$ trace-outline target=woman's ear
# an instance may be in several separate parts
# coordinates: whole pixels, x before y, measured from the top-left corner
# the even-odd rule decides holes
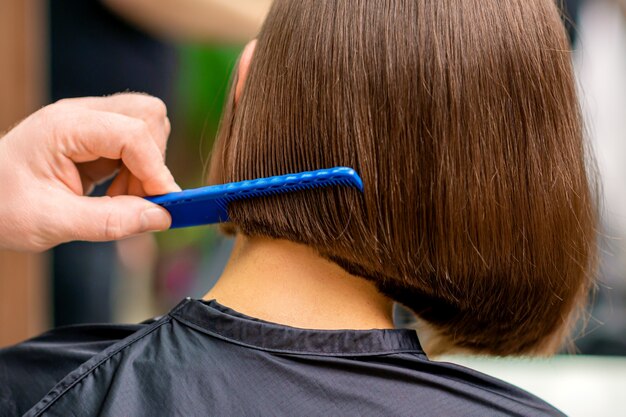
[[[237,77],[237,81],[235,89],[235,105],[238,103],[241,95],[248,75],[249,69],[255,49],[257,41],[258,40],[254,39],[247,44],[240,58],[239,63]]]

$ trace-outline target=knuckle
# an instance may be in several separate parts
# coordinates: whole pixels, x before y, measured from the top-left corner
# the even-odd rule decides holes
[[[60,107],[65,107],[63,103],[56,102],[56,103],[45,106],[38,111],[37,114],[43,121],[50,121],[55,119],[59,111],[60,111]]]
[[[117,93],[112,97],[121,98],[138,112],[137,113],[142,115],[142,118],[150,119],[151,118],[163,118],[167,116],[167,109],[165,103],[160,99],[146,93],[136,92],[128,92],[124,93]]]
[[[105,224],[104,222],[104,230],[103,235],[106,240],[118,240],[124,237],[123,229],[122,224],[122,220],[118,213],[112,210],[107,213]]]
[[[138,107],[142,110],[140,111],[144,114],[143,118],[147,120],[152,122],[161,123],[163,119],[167,118],[167,109],[165,103],[160,99],[156,97],[148,95],[139,95],[138,98]]]
[[[140,119],[132,119],[129,123],[129,132],[131,137],[132,135],[132,140],[141,140],[146,138],[150,134],[150,130],[148,124],[144,120]]]
[[[72,104],[73,100],[68,98],[63,98],[65,99],[60,99],[58,100],[50,106],[61,106],[65,107]]]
[[[156,97],[152,96],[147,96],[149,103],[150,107],[152,110],[154,117],[162,119],[167,117],[167,108],[164,102],[160,99]]]
[[[44,137],[57,139],[65,136],[66,124],[63,120],[68,117],[61,104],[60,107],[56,103],[44,107],[34,114],[32,120],[37,129],[45,133]],[[51,143],[56,143],[54,139]]]

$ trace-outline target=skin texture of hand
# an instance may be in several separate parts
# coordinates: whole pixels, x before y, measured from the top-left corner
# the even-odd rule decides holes
[[[27,251],[42,251],[61,243],[74,240],[99,241],[115,240],[144,232],[169,229],[171,220],[167,211],[137,196],[161,194],[180,190],[164,162],[166,145],[170,130],[165,106],[159,99],[141,94],[126,93],[100,98],[95,97],[63,100],[43,108],[25,119],[0,139],[0,248]],[[118,173],[109,189],[107,197],[86,197],[95,184],[111,177]]]

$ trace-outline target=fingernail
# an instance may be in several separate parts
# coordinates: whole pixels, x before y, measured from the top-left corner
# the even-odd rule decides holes
[[[168,192],[177,192],[182,190],[181,188],[176,182],[174,178],[171,174],[172,173],[167,173],[169,174],[167,180],[166,180],[169,184],[168,190],[169,189],[170,191]]]
[[[153,207],[146,210],[141,214],[141,226],[142,232],[158,231],[167,230],[170,226],[171,222],[171,218],[169,214],[165,209]]]
[[[173,185],[176,189],[176,191],[180,191],[182,190],[180,186],[178,185],[173,176],[170,172],[170,180]]]

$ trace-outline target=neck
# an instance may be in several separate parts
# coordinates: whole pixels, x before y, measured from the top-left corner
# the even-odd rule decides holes
[[[372,283],[362,278],[350,275],[337,265],[324,259],[312,248],[289,241],[255,237],[251,238],[238,235],[233,252],[224,272],[217,283],[203,298],[207,300],[212,299],[244,314],[267,321],[300,328],[331,330],[336,329],[393,329],[392,310],[392,301],[379,293]]]

